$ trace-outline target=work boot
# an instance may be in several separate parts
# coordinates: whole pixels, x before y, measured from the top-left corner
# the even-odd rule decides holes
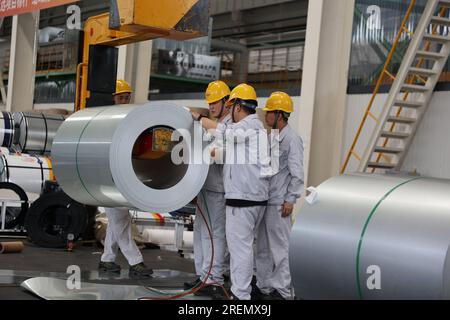
[[[194,293],[194,295],[199,296],[208,296],[212,297],[216,296],[220,296],[220,294],[223,294],[223,290],[220,286],[214,285],[205,285],[204,287]]]
[[[262,299],[263,300],[286,300],[277,290],[273,290],[269,295],[265,295]]]
[[[264,294],[257,286],[252,284],[251,299],[252,300],[269,300],[271,299],[266,299],[271,295]]]
[[[130,276],[135,277],[140,277],[149,278],[153,274],[153,270],[149,268],[143,263],[139,263],[139,264],[132,266],[130,266],[129,271]]]
[[[184,285],[184,290],[190,290],[194,288],[196,288],[201,285],[202,282],[200,278],[198,278],[190,282],[185,282]]]
[[[100,272],[105,272],[120,273],[121,269],[120,265],[119,265],[114,262],[102,262],[102,260],[99,264],[98,268]]]
[[[227,290],[219,287],[220,289],[221,290],[217,290],[212,296],[212,300],[240,300],[230,291],[232,290]]]
[[[233,301],[237,301],[241,300],[237,297],[230,291],[228,295],[229,295],[229,299],[227,299]]]
[[[222,289],[220,293],[218,292],[212,296],[212,300],[222,300],[236,301],[240,300],[229,290],[226,296]]]

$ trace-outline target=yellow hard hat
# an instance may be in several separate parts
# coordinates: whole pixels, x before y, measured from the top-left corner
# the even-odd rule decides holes
[[[245,84],[241,84],[235,88],[231,91],[230,97],[227,103],[229,105],[233,103],[236,99],[247,100],[252,100],[257,101],[257,95],[255,90],[252,86]]]
[[[293,113],[294,111],[294,105],[291,97],[287,94],[283,92],[276,92],[271,95],[266,104],[266,106],[263,110],[267,112],[274,111],[281,111],[287,113]]]
[[[230,95],[230,89],[226,83],[222,81],[218,80],[220,81],[215,81],[210,83],[207,89],[205,94],[205,98],[208,104],[211,104],[217,102]]]
[[[123,80],[117,80],[116,85],[116,92],[113,94],[116,95],[124,93],[132,93],[133,91],[129,83]]]

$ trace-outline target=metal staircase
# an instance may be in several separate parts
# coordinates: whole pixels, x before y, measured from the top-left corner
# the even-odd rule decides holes
[[[372,172],[399,171],[401,167],[414,136],[433,95],[433,92],[450,54],[450,0],[445,1],[429,0],[426,6],[398,72],[395,77],[387,71],[389,61],[385,66],[376,89],[377,91],[385,75],[391,77],[394,81],[385,104],[379,116],[375,116],[371,110],[374,98],[373,96],[345,162],[342,173],[346,171],[350,158],[354,157],[359,161],[358,172]],[[376,121],[376,124],[366,149],[362,156],[358,155],[355,150],[362,131],[369,117]],[[409,32],[406,28],[407,17],[405,17],[401,32]]]

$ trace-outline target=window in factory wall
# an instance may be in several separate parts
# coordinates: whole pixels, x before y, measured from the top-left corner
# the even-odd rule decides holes
[[[287,90],[300,87],[304,53],[304,45],[294,46],[278,47],[266,49],[254,49],[249,51],[248,77],[247,81],[257,89],[268,88],[282,90]],[[223,74],[222,72],[222,78],[225,78]]]
[[[180,182],[184,177],[188,169],[188,165],[184,164],[178,165],[174,164],[171,157],[174,146],[179,143],[183,143],[181,139],[179,142],[172,141],[172,135],[175,129],[168,127],[155,127],[147,130],[142,133],[134,144],[132,155],[132,161],[134,170],[139,180],[145,185],[153,189],[162,190],[171,188]],[[187,151],[187,148],[182,149]]]
[[[251,50],[249,53],[249,73],[275,72],[278,71],[296,71],[301,70],[303,66],[304,46],[292,46],[290,47],[284,47],[267,49],[257,50]]]
[[[352,43],[349,74],[349,93],[370,93],[372,92],[387,58],[408,8],[411,1],[393,0],[356,0],[352,38]],[[411,40],[411,35],[404,33],[401,38],[389,69],[390,72],[395,75],[400,67],[402,60]],[[422,13],[426,4],[426,0],[417,0],[407,25],[408,29],[413,32],[421,19]],[[450,65],[447,61],[447,65],[445,68],[438,85],[438,90],[449,90],[450,70]],[[392,80],[387,76],[380,92],[385,92],[389,91]],[[448,28],[441,29],[442,35],[448,35]]]

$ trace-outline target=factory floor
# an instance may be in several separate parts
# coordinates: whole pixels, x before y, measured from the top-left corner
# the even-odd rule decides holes
[[[20,253],[0,255],[0,300],[36,300],[40,299],[19,286],[21,282],[30,278],[39,277],[64,277],[69,266],[74,265],[79,266],[82,274],[82,281],[88,281],[97,283],[121,285],[146,285],[163,289],[163,287],[182,289],[183,282],[193,280],[194,266],[193,261],[182,257],[176,252],[163,251],[158,248],[152,248],[140,247],[147,266],[155,270],[172,270],[182,272],[176,277],[165,279],[163,284],[154,280],[151,284],[143,280],[130,279],[125,271],[128,267],[125,259],[120,253],[117,262],[123,269],[121,275],[108,278],[99,278],[97,269],[103,248],[95,243],[83,244],[78,244],[71,253],[63,249],[52,249],[40,248],[25,240],[19,240],[24,242],[24,250]],[[1,239],[2,242],[15,240]]]

